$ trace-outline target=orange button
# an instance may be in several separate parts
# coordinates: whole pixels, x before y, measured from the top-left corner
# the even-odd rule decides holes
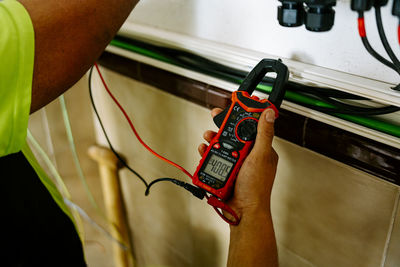
[[[238,157],[238,152],[234,151],[233,153],[232,151],[232,156],[236,158]]]
[[[213,144],[215,145],[213,146],[215,149],[219,149],[220,148],[220,144],[219,143],[215,143],[217,144]]]
[[[260,98],[256,96],[252,96],[251,98],[258,101],[259,99]]]

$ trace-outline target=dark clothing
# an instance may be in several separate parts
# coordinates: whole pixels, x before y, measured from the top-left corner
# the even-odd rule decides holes
[[[0,197],[2,209],[2,229],[3,233],[1,238],[2,246],[0,261],[0,266],[71,266],[75,267],[86,266],[83,251],[82,245],[73,223],[70,219],[59,207],[54,200],[24,156],[22,152],[0,158]]]

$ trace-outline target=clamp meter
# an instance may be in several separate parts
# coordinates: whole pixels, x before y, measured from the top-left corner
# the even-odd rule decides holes
[[[258,121],[261,114],[266,108],[272,108],[275,112],[277,118],[278,116],[278,109],[281,104],[285,94],[285,85],[288,79],[288,68],[280,60],[262,59],[257,65],[247,76],[237,91],[232,93],[232,101],[231,105],[218,115],[214,117],[214,121],[219,128],[217,135],[211,141],[199,164],[193,177],[193,184],[203,189],[224,201],[231,196],[235,181],[240,168],[246,157],[250,152],[256,138]],[[251,96],[256,87],[262,80],[267,72],[276,72],[277,75],[270,95],[268,99],[260,100],[255,96]]]

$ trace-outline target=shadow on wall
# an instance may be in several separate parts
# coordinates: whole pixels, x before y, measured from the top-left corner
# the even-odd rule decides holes
[[[294,51],[289,58],[292,60],[300,62],[304,62],[305,63],[314,65],[314,61],[312,56],[307,54],[307,53],[302,52],[298,51]]]

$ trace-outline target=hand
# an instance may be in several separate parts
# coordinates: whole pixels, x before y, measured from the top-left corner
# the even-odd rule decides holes
[[[226,203],[241,217],[247,213],[259,212],[260,210],[269,211],[270,207],[270,197],[278,163],[278,155],[272,147],[272,142],[274,134],[274,124],[275,114],[272,109],[267,109],[262,114],[259,120],[256,140],[252,150],[245,160],[238,174],[233,195]],[[210,131],[204,132],[204,138],[208,143],[215,137],[216,132]],[[201,144],[198,149],[201,156],[206,152],[207,144]],[[223,110],[216,108],[210,112],[213,118]]]

